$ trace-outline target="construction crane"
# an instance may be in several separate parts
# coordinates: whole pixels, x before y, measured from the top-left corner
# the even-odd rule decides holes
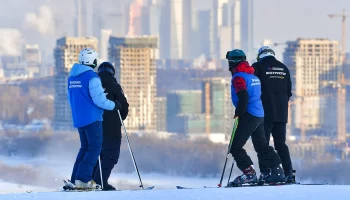
[[[345,142],[346,140],[346,115],[345,111],[346,105],[346,94],[345,85],[346,87],[348,80],[347,82],[344,78],[344,73],[342,70],[342,72],[338,77],[338,97],[337,104],[338,106],[337,111],[338,117],[337,115],[338,121],[338,141],[341,142]],[[350,17],[350,15],[346,14],[346,9],[343,9],[341,14],[332,14],[328,15],[328,17],[333,18],[341,18],[342,20],[342,26],[341,30],[342,34],[341,43],[341,59],[342,69],[344,70],[346,51],[346,21],[347,17]]]
[[[342,12],[342,14],[329,14],[328,17],[331,18],[341,18],[342,20],[342,37],[341,41],[342,55],[342,63],[343,65],[345,61],[346,47],[346,21],[347,17],[350,17],[350,15],[347,15],[346,13],[346,9],[343,9]]]

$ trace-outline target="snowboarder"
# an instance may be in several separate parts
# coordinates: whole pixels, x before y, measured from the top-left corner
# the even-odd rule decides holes
[[[105,111],[103,115],[103,142],[101,154],[101,163],[103,182],[103,190],[117,190],[107,182],[114,166],[118,161],[120,153],[120,148],[122,135],[121,134],[121,122],[118,113],[113,111]],[[101,78],[103,89],[104,87],[107,94],[107,98],[112,101],[117,101],[121,103],[122,107],[120,110],[120,113],[123,120],[125,120],[128,114],[128,109],[129,105],[121,87],[114,76],[115,74],[115,70],[112,64],[108,62],[103,62],[98,69],[98,74]],[[95,168],[96,170],[93,177],[95,182],[101,185],[100,170],[97,162]]]
[[[103,110],[112,110],[116,111],[121,108],[121,104],[117,101],[112,101],[107,99],[99,77],[93,70],[97,64],[97,53],[95,50],[88,48],[84,48],[79,54],[79,63],[74,64],[70,72],[70,76],[68,79],[68,88],[67,97],[71,108],[74,127],[78,129],[80,138],[81,146],[74,165],[71,177],[71,181],[77,189],[93,189],[99,186],[93,181],[92,177],[93,169],[97,161],[101,151],[102,141],[102,130]]]
[[[280,158],[271,146],[269,146],[266,140],[264,130],[264,112],[261,100],[260,98],[261,92],[260,80],[254,75],[254,68],[250,66],[246,59],[245,53],[242,50],[237,49],[227,52],[226,56],[229,66],[229,70],[232,74],[231,89],[232,102],[236,108],[235,113],[235,118],[238,117],[239,119],[238,125],[232,142],[230,152],[235,160],[239,169],[243,172],[243,175],[237,177],[229,186],[239,185],[247,183],[257,183],[262,184],[266,183],[283,182],[285,177],[282,167],[280,166],[281,162]],[[243,148],[243,147],[251,135],[252,141],[259,160],[259,166],[261,174],[258,181],[254,167],[251,159]]]
[[[267,46],[263,46],[258,51],[257,58],[257,62],[252,65],[255,70],[255,75],[260,79],[262,86],[262,93],[261,98],[265,112],[264,125],[265,133],[268,143],[272,132],[275,148],[281,159],[283,168],[286,176],[286,182],[290,183],[295,181],[295,177],[288,147],[286,144],[286,124],[288,120],[288,104],[289,100],[292,95],[291,91],[292,87],[290,72],[286,66],[275,58],[275,52]]]

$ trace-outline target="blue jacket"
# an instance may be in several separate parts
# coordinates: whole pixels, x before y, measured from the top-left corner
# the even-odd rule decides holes
[[[243,72],[237,72],[239,73],[234,73],[232,77],[232,83],[235,77],[242,77],[245,81],[246,85],[246,89],[248,93],[248,101],[247,112],[252,115],[256,117],[264,117],[264,111],[261,99],[261,84],[259,78],[251,74]],[[238,103],[238,97],[235,90],[233,83],[231,86],[231,93],[232,101],[235,107],[237,107]]]
[[[67,97],[71,108],[74,127],[79,128],[86,126],[94,122],[99,121],[103,121],[103,110],[113,110],[115,106],[114,102],[107,99],[99,77],[93,70],[91,67],[84,65],[78,64],[74,64],[71,70],[70,75],[68,79],[68,88]]]

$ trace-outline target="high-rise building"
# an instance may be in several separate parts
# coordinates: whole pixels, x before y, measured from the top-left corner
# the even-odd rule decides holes
[[[164,0],[162,6],[160,26],[160,46],[161,58],[168,59],[186,59],[190,58],[191,52],[191,32],[192,24],[191,26],[192,10],[192,0]]]
[[[201,115],[202,111],[202,90],[177,90],[169,92],[166,96],[167,102],[167,131],[170,132],[185,134],[198,131],[199,126],[194,131],[193,123],[199,120],[194,120],[193,117],[197,115]],[[204,130],[205,125],[205,121],[202,119],[202,129]]]
[[[241,17],[241,1],[237,0],[234,0],[234,1],[231,8],[231,41],[232,49],[241,49],[242,47],[241,41],[242,41]]]
[[[153,4],[155,5],[151,5],[150,8],[149,22],[150,28],[149,26],[150,31],[149,35],[154,36],[158,36],[160,33],[161,28],[160,30],[161,10],[161,6],[157,4]]]
[[[54,49],[55,65],[55,73],[54,78],[55,94],[54,109],[55,107],[54,124],[54,129],[58,131],[65,131],[73,129],[71,111],[67,99],[67,82],[71,68],[75,63],[78,63],[78,56],[80,51],[84,48],[88,47],[97,50],[98,42],[96,38],[88,37],[77,38],[71,37],[64,37],[57,40],[56,44],[56,48]]]
[[[219,30],[218,21],[218,0],[213,0],[213,2],[211,11],[210,26],[210,34],[209,32],[210,38],[210,58],[214,59],[218,59],[219,57],[219,39],[218,34]]]
[[[224,23],[227,23],[228,17],[227,12],[227,8],[228,0],[218,0],[218,13],[217,11],[218,19],[217,17],[218,21],[218,27],[222,26],[226,26],[229,25]]]
[[[350,53],[347,53],[346,56],[344,65],[343,70],[345,77],[346,80],[349,80],[350,78]],[[346,119],[350,119],[350,85],[346,85],[346,112],[345,110],[346,115]],[[346,123],[346,132],[350,132],[350,123]]]
[[[3,72],[5,77],[28,77],[28,73],[26,69],[26,64],[27,63],[23,62],[23,58],[20,56],[12,56],[8,55],[6,56],[1,56],[1,60],[4,72]]]
[[[2,65],[0,63],[0,79],[4,78],[4,71]]]
[[[171,53],[170,55],[171,49],[171,25],[170,21],[171,17],[171,4],[169,0],[165,0],[161,2],[160,1],[160,5],[161,14],[160,12],[159,32],[159,42],[160,58],[163,59],[171,59]]]
[[[333,129],[337,129],[335,110],[329,109],[332,106],[337,105],[336,91],[332,85],[336,86],[336,82],[338,79],[337,67],[340,66],[340,48],[338,42],[326,39],[298,39],[295,41],[291,41],[287,42],[287,46],[284,53],[284,61],[291,73],[293,93],[292,100],[295,105],[295,110],[292,111],[293,113],[292,125],[297,128],[301,129],[302,137],[305,137],[305,131],[320,128]]]
[[[217,77],[219,78],[211,78],[207,79],[202,82],[202,112],[204,113],[206,122],[206,127],[205,129],[207,134],[214,133],[225,133],[229,136],[232,131],[234,108],[232,104],[231,95],[231,87],[230,78],[222,77],[223,78]]]
[[[42,64],[41,57],[41,53],[38,45],[25,45],[24,52],[24,57],[26,64],[26,69],[28,73],[28,76],[33,78],[38,77],[40,76],[41,62]]]
[[[253,4],[253,0],[240,0],[240,7],[241,7],[240,11],[241,19],[240,18],[241,24],[240,22],[241,28],[241,47],[243,51],[247,52],[247,54],[251,54],[254,49],[253,33],[254,29],[253,31],[254,23],[253,25],[254,17]]]
[[[227,52],[232,50],[233,48],[231,44],[232,44],[232,38],[231,36],[232,28],[227,26],[222,26],[221,25],[219,34],[220,36],[220,59],[227,63],[226,56],[226,54]]]
[[[75,26],[75,37],[84,37],[86,36],[87,28],[87,22],[86,5],[87,4],[86,0],[76,0],[75,3],[76,9]]]
[[[196,57],[202,54],[204,54],[206,58],[211,58],[210,45],[210,24],[207,22],[210,21],[211,13],[211,11],[209,10],[203,10],[201,11],[197,11],[197,17],[196,19],[198,20],[196,24],[197,24],[198,28],[196,32],[196,36],[197,37],[193,38],[196,42],[196,45],[199,47],[198,50],[199,55],[196,55]]]
[[[156,100],[156,109],[157,123],[156,128],[157,126],[157,131],[164,132],[168,129],[166,129],[167,110],[166,106],[167,101],[166,97],[157,97]]]
[[[99,49],[100,49],[99,56],[102,62],[103,61],[107,61],[108,57],[108,51],[109,39],[112,33],[112,30],[108,29],[102,29],[100,34]]]
[[[229,5],[226,1],[226,3],[223,3],[222,6],[222,21],[221,25],[219,22],[219,26],[229,26]]]
[[[116,72],[116,77],[123,87],[124,93],[128,100],[129,104],[129,112],[128,117],[125,122],[125,124],[129,129],[138,130],[143,129],[152,131],[156,130],[156,107],[155,103],[156,93],[156,59],[158,58],[157,43],[157,37],[143,36],[137,37],[110,37],[109,54],[109,60],[115,64]]]

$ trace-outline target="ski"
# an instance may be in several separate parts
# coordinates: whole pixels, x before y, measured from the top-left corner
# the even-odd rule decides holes
[[[79,189],[75,188],[75,185],[68,180],[69,181],[63,180],[64,184],[63,188],[63,192],[93,192],[104,191],[100,188],[88,189]],[[151,190],[156,187],[155,186],[151,186],[144,189],[145,190]],[[118,191],[123,191],[121,190],[115,190]]]
[[[247,187],[262,186],[260,187],[269,186],[279,186],[296,185],[328,185],[326,182],[325,184],[319,183],[315,183],[305,184],[297,182],[298,183],[289,183],[281,182],[283,183],[267,184],[262,185],[254,184],[247,184],[239,185],[231,187],[226,187],[228,186],[223,187],[213,186],[215,187],[205,186],[203,187],[206,188],[230,188],[243,187]],[[199,188],[193,188],[180,186],[176,186],[177,189],[201,189]]]

